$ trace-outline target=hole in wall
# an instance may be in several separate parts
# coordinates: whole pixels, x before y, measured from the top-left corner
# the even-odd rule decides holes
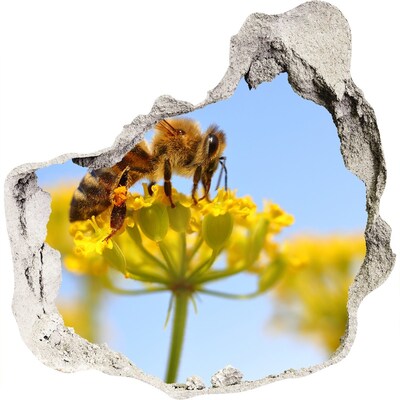
[[[229,189],[237,189],[237,197],[250,195],[259,209],[263,210],[263,199],[271,201],[295,217],[295,222],[274,237],[275,245],[290,250],[291,263],[270,290],[251,299],[230,299],[200,294],[194,298],[198,311],[190,304],[183,352],[177,381],[184,381],[187,376],[196,374],[208,382],[213,373],[229,363],[242,370],[245,380],[253,380],[288,369],[305,367],[325,361],[337,348],[347,320],[346,309],[347,290],[362,260],[365,249],[362,234],[366,222],[364,185],[344,167],[335,126],[330,115],[324,108],[297,96],[289,86],[286,74],[281,74],[273,81],[249,91],[243,79],[232,97],[178,118],[187,117],[199,121],[203,130],[216,122],[228,137],[226,151]],[[144,296],[117,295],[105,290],[99,284],[103,264],[91,275],[84,274],[83,263],[76,264],[73,272],[63,269],[63,282],[57,304],[66,324],[91,341],[98,343],[107,342],[112,349],[123,353],[144,371],[164,379],[168,354],[172,315],[165,330],[164,325],[170,297],[168,293],[155,293]],[[68,209],[70,199],[85,171],[71,162],[37,171],[40,186],[52,194],[52,214],[48,227],[48,243],[68,257],[72,251],[72,237],[59,234],[68,231]],[[251,293],[258,284],[256,273],[248,273],[217,281],[208,287],[215,291],[234,293]],[[172,176],[172,185],[182,193],[190,194],[192,182]],[[130,290],[141,286],[115,272],[111,275],[119,286]],[[132,190],[141,192],[140,182]],[[61,181],[66,189],[59,187]],[[72,267],[76,260],[70,259]]]

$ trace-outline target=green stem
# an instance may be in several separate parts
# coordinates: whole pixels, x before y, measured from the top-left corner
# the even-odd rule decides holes
[[[188,282],[192,282],[194,277],[200,273],[200,272],[204,273],[210,269],[214,263],[220,252],[221,251],[213,250],[211,255],[210,258],[202,263],[193,270],[188,277]]]
[[[199,236],[193,247],[188,255],[188,263],[190,262],[199,249],[202,244],[204,240],[203,240],[202,236]]]
[[[136,269],[135,273],[130,271],[131,270],[127,270],[126,277],[136,280],[144,282],[158,283],[161,284],[168,284],[171,282],[165,277],[164,277],[154,274],[142,271]]]
[[[170,317],[174,301],[174,295],[172,294],[170,298],[167,314],[166,319],[164,325],[164,330],[167,327]]]
[[[173,260],[170,253],[168,248],[163,241],[158,242],[158,244],[159,247],[164,259],[165,259],[168,268],[168,272],[171,273],[172,273],[172,275],[176,277],[176,269],[174,266]]]
[[[185,330],[188,312],[188,304],[190,296],[190,293],[186,292],[176,292],[174,295],[174,315],[171,339],[168,362],[166,377],[165,379],[166,383],[172,383],[176,382],[180,363],[184,340]]]
[[[139,246],[139,247],[142,251],[142,252],[149,260],[153,261],[156,265],[160,266],[163,270],[168,271],[168,269],[166,265],[156,257],[149,252],[143,245]]]
[[[108,276],[104,276],[106,277],[103,277],[103,283],[104,287],[114,294],[129,295],[135,295],[150,294],[156,292],[160,292],[169,290],[165,287],[156,287],[140,289],[126,289],[117,287]]]
[[[251,299],[257,297],[261,292],[258,291],[247,294],[234,294],[222,292],[207,289],[203,289],[201,288],[196,290],[197,292],[219,297],[230,299]]]
[[[180,234],[181,244],[181,257],[180,264],[181,262],[180,269],[180,277],[184,277],[186,273],[187,269],[187,259],[188,261],[187,252],[187,247],[186,234],[187,233],[183,232]]]
[[[99,321],[98,317],[100,304],[103,294],[101,285],[99,281],[96,277],[90,275],[86,277],[85,282],[86,287],[84,291],[84,304],[85,314],[87,318],[86,322],[88,327],[88,330],[85,336],[86,339],[94,343],[102,339],[98,333],[102,331],[99,326]]]
[[[241,267],[237,269],[233,270],[225,268],[226,269],[221,270],[207,271],[208,272],[196,280],[196,284],[202,284],[213,281],[217,280],[236,275],[246,269]]]
[[[146,258],[162,268],[163,270],[168,271],[168,269],[166,265],[160,260],[146,249],[142,242],[141,236],[138,228],[136,224],[134,224],[136,225],[132,228],[127,229],[128,233],[135,243],[136,245],[142,253]]]
[[[248,264],[244,264],[244,265],[238,268],[234,269],[230,269],[227,267],[223,268],[225,269],[211,271],[207,271],[207,273],[203,275],[203,276],[196,280],[196,283],[202,284],[204,283],[213,281],[236,275],[248,269],[249,268]]]
[[[163,276],[166,274],[156,268],[151,268],[151,266],[144,267],[142,268],[137,265],[127,261],[126,267],[126,271],[125,276],[134,279],[146,282],[158,283],[163,284],[168,284],[169,282],[168,276]]]

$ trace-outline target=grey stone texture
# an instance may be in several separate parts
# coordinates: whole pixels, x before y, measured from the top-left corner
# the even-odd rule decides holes
[[[211,378],[211,385],[215,388],[219,387],[236,385],[240,383],[243,379],[243,375],[241,371],[237,369],[230,365],[229,365],[216,372]]]
[[[199,390],[186,390],[185,385],[168,385],[157,378],[146,374],[123,355],[113,351],[106,346],[95,345],[75,334],[73,330],[65,327],[54,302],[58,293],[61,277],[60,254],[45,243],[46,225],[50,211],[50,196],[38,187],[35,173],[36,169],[73,158],[79,164],[91,167],[109,166],[117,161],[160,119],[185,113],[196,109],[192,104],[176,100],[168,96],[158,98],[149,114],[138,116],[117,138],[112,148],[84,156],[64,155],[50,162],[32,165],[22,165],[9,174],[5,187],[7,222],[15,269],[15,289],[13,301],[13,311],[23,339],[29,348],[44,364],[61,371],[70,372],[88,369],[95,369],[114,375],[133,377],[154,385],[175,398],[185,398],[204,393],[226,393],[247,390],[282,379],[307,375],[338,362],[347,355],[355,339],[358,307],[363,298],[386,280],[394,264],[394,256],[390,248],[390,228],[379,216],[379,203],[386,180],[386,171],[377,124],[373,110],[350,76],[351,36],[347,21],[338,9],[325,2],[311,1],[280,15],[253,14],[248,17],[238,34],[232,37],[230,45],[230,64],[223,78],[199,107],[230,97],[234,92],[240,80],[243,76],[251,89],[263,82],[270,81],[280,72],[287,72],[293,89],[301,96],[328,108],[338,131],[345,166],[365,182],[368,220],[365,232],[367,256],[350,289],[348,305],[349,323],[340,348],[324,363],[297,370],[290,370],[252,382],[244,381],[235,385]]]
[[[206,387],[204,383],[200,377],[194,375],[187,378],[185,385],[185,389],[188,390],[202,390]]]

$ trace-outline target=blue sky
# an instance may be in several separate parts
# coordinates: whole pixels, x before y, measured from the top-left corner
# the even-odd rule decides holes
[[[362,232],[366,222],[364,184],[346,169],[341,156],[336,128],[327,110],[296,95],[288,84],[286,74],[282,74],[270,83],[264,83],[251,92],[242,80],[235,93],[230,99],[213,104],[184,116],[198,120],[204,131],[212,122],[217,124],[226,132],[228,145],[226,151],[230,188],[237,188],[239,195],[250,194],[261,208],[263,199],[274,201],[295,217],[296,223],[285,231],[284,237],[297,233],[327,233]],[[245,379],[255,379],[287,369],[307,366],[322,361],[326,356],[311,344],[286,334],[271,336],[265,328],[272,311],[270,300],[265,296],[249,301],[238,301],[205,297],[199,300],[197,316],[191,309],[180,375],[180,380],[195,373],[208,380],[212,373],[228,364],[239,367],[245,373]],[[159,294],[134,298],[108,295],[104,302],[104,313],[110,324],[103,338],[112,349],[123,352],[145,371],[163,378],[169,342],[169,329],[163,329],[169,299],[168,295]],[[38,172],[39,182],[44,188],[73,178],[78,182],[84,174],[83,169],[70,163],[49,167]],[[79,287],[80,280],[65,272],[61,292],[64,297]],[[233,290],[247,292],[254,283],[251,277],[233,279],[228,286]],[[190,180],[173,177],[173,185],[189,194],[191,187]]]

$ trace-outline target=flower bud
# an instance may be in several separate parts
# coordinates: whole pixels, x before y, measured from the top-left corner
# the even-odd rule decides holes
[[[284,271],[284,265],[281,260],[278,259],[268,265],[264,272],[260,275],[259,280],[258,286],[260,292],[264,292],[270,289],[277,283],[282,276]]]
[[[143,233],[150,239],[156,242],[163,240],[166,235],[168,231],[169,225],[169,220],[166,206],[160,203],[153,203],[151,206],[142,208],[138,211],[137,218],[138,216],[138,223]]]
[[[264,246],[266,236],[268,231],[269,225],[268,221],[267,221],[262,218],[256,222],[251,232],[248,244],[247,255],[247,261],[249,265],[253,264],[258,258]]]
[[[209,214],[204,217],[202,227],[202,231],[203,237],[208,246],[214,250],[220,250],[230,237],[233,229],[233,225],[234,221],[232,216],[230,213],[226,213],[216,216]]]
[[[132,227],[127,226],[126,230],[128,233],[131,239],[136,243],[140,245],[142,244],[142,238],[139,230],[136,224]]]
[[[125,274],[126,270],[126,261],[125,256],[119,246],[115,243],[115,244],[112,249],[106,248],[103,253],[104,258],[108,263],[111,267],[117,270],[123,274]]]
[[[169,219],[170,226],[174,231],[179,232],[185,232],[187,229],[190,220],[191,214],[190,208],[184,206],[180,203],[176,203],[174,208],[168,206],[167,208]]]

